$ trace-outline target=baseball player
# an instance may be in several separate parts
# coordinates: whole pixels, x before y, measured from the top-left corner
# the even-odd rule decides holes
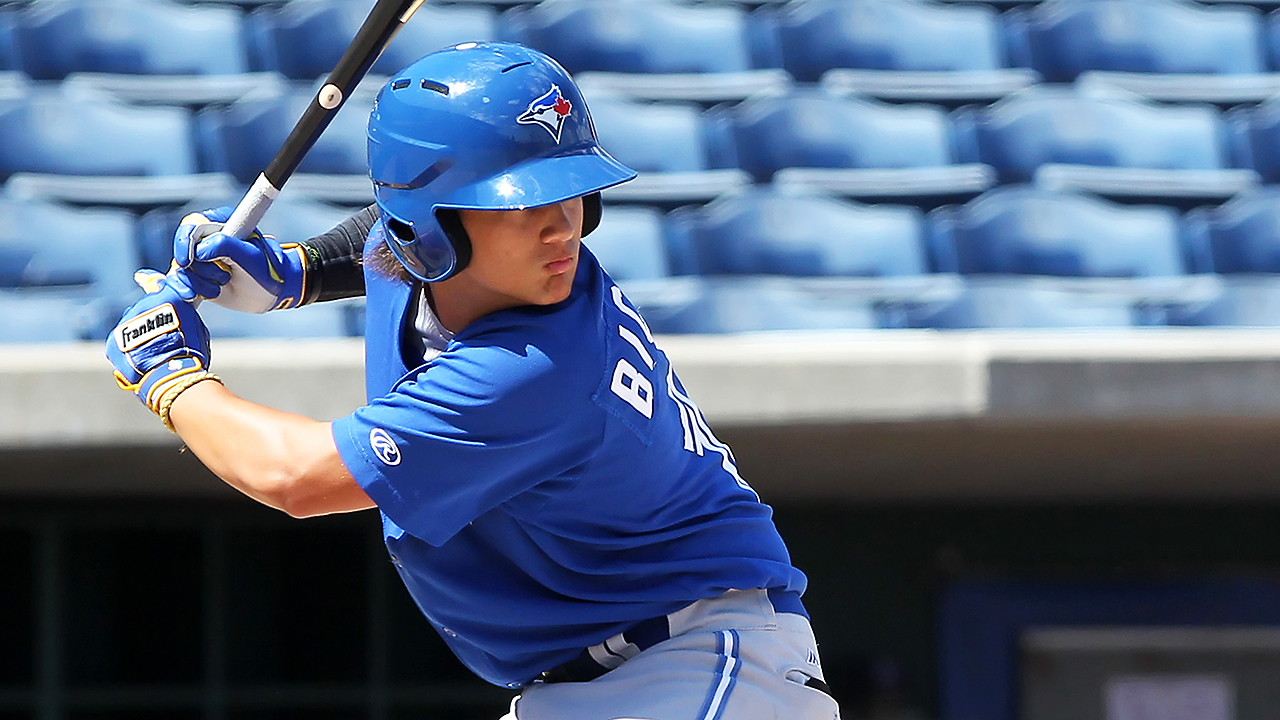
[[[151,293],[126,312],[107,345],[119,381],[159,416],[209,468],[237,490],[297,517],[379,508],[389,556],[419,608],[463,663],[486,681],[521,691],[504,720],[836,720],[840,713],[826,686],[802,597],[807,578],[793,566],[770,516],[683,387],[637,311],[580,241],[600,222],[600,191],[636,175],[600,148],[583,98],[566,72],[547,56],[519,45],[469,43],[426,56],[389,80],[378,96],[368,127],[369,165],[377,203],[322,237],[291,245],[258,236],[248,243],[216,232],[217,213],[187,217],[175,240],[179,270],[139,275]],[[210,339],[190,299],[199,294],[242,309],[284,308],[354,294],[366,295],[366,406],[332,422],[314,421],[239,399],[210,372]],[[245,270],[232,285],[227,263]]]

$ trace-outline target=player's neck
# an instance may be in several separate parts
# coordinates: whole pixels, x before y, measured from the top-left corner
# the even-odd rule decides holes
[[[427,299],[440,324],[451,333],[457,334],[473,322],[494,312],[524,304],[516,298],[495,292],[479,284],[470,282],[468,277],[464,274],[443,281],[432,283],[427,287]]]

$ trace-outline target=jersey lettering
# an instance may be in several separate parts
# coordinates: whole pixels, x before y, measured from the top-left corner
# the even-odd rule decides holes
[[[652,418],[653,408],[653,387],[651,382],[646,378],[629,362],[625,358],[619,360],[615,367],[611,387],[614,394],[624,400],[647,418]]]
[[[668,363],[666,380],[668,395],[676,407],[679,414],[683,431],[683,448],[702,457],[709,451],[721,455],[721,467],[731,475],[740,487],[759,497],[740,475],[730,449],[716,438],[697,405],[679,389],[673,370]],[[611,388],[612,392],[649,419],[653,417],[653,384],[629,361],[622,357],[615,366]],[[655,346],[652,334],[642,317],[625,303],[620,289],[614,285],[611,290],[614,303],[620,311],[638,325],[649,344]],[[656,364],[652,354],[639,337],[624,325],[618,325],[619,335],[636,350],[644,364],[651,370],[655,370]]]

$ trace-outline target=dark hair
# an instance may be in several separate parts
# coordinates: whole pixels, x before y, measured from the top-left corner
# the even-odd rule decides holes
[[[408,271],[390,249],[385,238],[382,238],[372,251],[369,260],[370,266],[374,272],[384,277],[406,285],[412,285],[417,281]]]

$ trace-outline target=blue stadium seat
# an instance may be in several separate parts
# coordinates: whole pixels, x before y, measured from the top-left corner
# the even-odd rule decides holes
[[[0,287],[0,343],[42,343],[105,340],[120,311],[97,299],[85,297],[84,293],[56,288],[29,288],[13,289]]]
[[[663,233],[662,213],[653,208],[608,206],[602,215],[599,227],[583,240],[613,279],[620,282],[661,278],[670,275]]]
[[[1024,186],[1006,186],[991,191],[962,206],[939,209],[930,214],[929,245],[937,270],[969,274],[1028,275],[1111,278],[1176,276],[1185,274],[1188,266],[1180,241],[1178,212],[1168,207],[1116,205],[1090,196],[1055,192]]]
[[[195,154],[191,142],[191,113],[184,108],[141,108],[114,102],[109,96],[62,92],[57,89],[37,89],[0,98],[0,178],[16,172],[29,172],[74,175],[182,175],[196,172]]]
[[[203,75],[240,73],[247,70],[242,31],[242,14],[238,9],[224,6],[196,6],[165,0],[43,0],[26,6],[16,17],[15,37],[22,70],[37,80],[61,79],[73,71],[138,74]]]
[[[277,71],[293,79],[311,80],[328,75],[368,14],[368,3],[351,0],[294,0],[279,7],[260,8],[251,14],[248,21],[249,44],[254,66],[262,70]],[[387,75],[393,74],[425,54],[466,41],[487,41],[495,38],[495,12],[491,8],[435,6],[428,4],[416,10],[412,23],[407,23],[373,66],[372,73]]]
[[[1268,186],[1240,196],[1217,208],[1193,210],[1184,219],[1184,233],[1197,259],[1197,271],[1230,274],[1255,273],[1280,273],[1280,187]]]
[[[901,99],[937,100],[994,98],[1035,82],[1038,76],[1023,69],[1006,68],[997,14],[991,7],[976,5],[959,6],[914,0],[800,0],[781,6],[775,15],[783,66],[800,81],[823,81],[840,90]]]
[[[767,87],[787,87],[791,80],[783,70],[762,68],[752,55],[752,23],[742,8],[728,5],[691,5],[662,0],[557,0],[530,7],[520,7],[504,13],[498,25],[501,39],[520,42],[550,54],[575,75],[588,98],[601,87],[647,99],[685,99],[707,101],[739,99]]]
[[[654,332],[662,334],[711,334],[798,330],[868,329],[881,327],[874,298],[824,293],[810,289],[800,279],[781,277],[755,277],[717,278],[683,277],[654,283],[625,285],[624,290]]]
[[[798,90],[787,95],[752,98],[731,109],[709,111],[708,122],[716,159],[742,167],[762,182],[792,183],[856,197],[872,197],[977,194],[993,186],[994,171],[978,164],[956,165],[949,119],[940,107],[921,105],[892,105],[860,99],[837,98],[817,90]]]
[[[675,272],[680,275],[692,270],[705,275],[765,275],[885,277],[917,275],[928,271],[920,210],[912,207],[891,205],[868,206],[817,194],[783,193],[766,186],[756,186],[723,196],[704,207],[678,209],[668,218]],[[685,259],[678,248],[692,248],[692,258]]]
[[[1267,327],[1280,327],[1280,277],[1260,275],[1236,275],[1223,278],[1221,292],[1212,301],[1183,304],[1169,309],[1168,321],[1170,325],[1191,326]]]
[[[1159,106],[1123,93],[1091,94],[1064,87],[1039,86],[1017,93],[987,108],[957,110],[953,116],[959,154],[966,160],[979,160],[996,168],[1005,182],[1033,181],[1050,189],[1091,191],[1107,195],[1145,197],[1185,197],[1222,200],[1257,184],[1255,172],[1232,168],[1219,111],[1211,106]]]
[[[135,243],[135,221],[129,212],[110,209],[75,209],[48,203],[0,199],[0,290],[7,305],[0,312],[61,312],[63,316],[49,315],[40,320],[25,317],[0,320],[0,339],[30,341],[104,337],[128,302],[141,293],[131,279],[140,262]]]
[[[1014,62],[1029,64],[1051,82],[1071,81],[1085,71],[1205,75],[1249,75],[1267,72],[1258,10],[1240,6],[1208,8],[1174,0],[1063,0],[1009,13],[1005,21]],[[1199,78],[1174,78],[1169,81],[1211,92],[1219,81],[1211,77]],[[1232,79],[1223,78],[1229,89]],[[1114,80],[1125,82],[1121,75]]]
[[[196,133],[202,165],[209,172],[228,172],[244,183],[251,183],[274,156],[294,125],[314,96],[313,90],[298,87],[281,94],[250,95],[229,106],[209,106],[196,114]],[[366,128],[372,97],[358,90],[344,104],[298,168],[301,173],[367,176],[367,149]]]
[[[363,298],[356,299],[318,303],[298,308],[261,314],[251,314],[230,310],[212,303],[201,304],[200,313],[213,338],[304,338],[339,337],[358,335],[356,323],[363,305]]]
[[[606,95],[591,98],[589,102],[591,113],[603,147],[619,160],[641,174],[636,180],[606,191],[605,196],[611,200],[674,203],[707,201],[727,191],[750,183],[750,178],[740,170],[730,168],[712,169],[702,120],[697,105],[681,103],[639,103],[623,97]]]
[[[1235,166],[1255,170],[1266,183],[1280,183],[1280,96],[1253,107],[1245,106],[1236,108],[1227,113],[1226,120]]]
[[[1128,327],[1153,324],[1131,294],[1084,286],[1064,286],[1035,279],[970,280],[958,296],[943,302],[913,304],[906,311],[910,327],[945,329],[1006,328],[1105,328]]]
[[[290,185],[271,206],[259,226],[260,230],[285,242],[304,240],[326,232],[356,212],[357,208],[339,206],[297,196]],[[142,215],[138,222],[140,246],[145,266],[156,268],[167,268],[172,258],[173,235],[182,217],[189,213],[222,206],[234,206],[241,200],[239,195],[227,194],[196,199],[181,207],[158,208]]]
[[[18,71],[21,67],[16,47],[16,41],[14,37],[15,12],[7,8],[0,8],[0,72]]]

